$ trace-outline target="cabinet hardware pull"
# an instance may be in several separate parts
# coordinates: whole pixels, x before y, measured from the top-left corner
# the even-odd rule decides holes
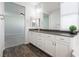
[[[55,45],[56,47],[56,42]]]

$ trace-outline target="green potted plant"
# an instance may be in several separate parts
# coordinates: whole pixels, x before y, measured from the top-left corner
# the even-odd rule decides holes
[[[77,27],[74,25],[72,25],[68,28],[70,29],[70,33],[73,34],[77,34],[76,29],[77,31]]]

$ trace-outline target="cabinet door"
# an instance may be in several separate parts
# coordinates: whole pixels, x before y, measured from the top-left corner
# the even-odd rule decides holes
[[[52,56],[55,56],[55,52],[56,54],[55,50],[55,46],[54,43],[56,42],[48,41],[46,39],[45,44],[46,42],[45,47],[46,48],[45,51]]]
[[[65,45],[60,42],[56,42],[56,57],[66,57],[71,56],[68,54],[70,54],[69,50],[69,46],[67,45]]]
[[[30,42],[35,45],[36,45],[36,33],[35,32],[31,32],[30,35],[31,35],[30,38]]]
[[[56,36],[56,41],[60,41],[69,45],[71,41],[71,38],[67,37],[60,36]]]
[[[28,36],[29,42],[31,42],[32,36],[32,32],[30,30],[28,35],[29,37]]]
[[[35,41],[37,47],[41,49],[42,44],[41,35],[40,33],[37,33],[35,39],[36,43]]]
[[[35,46],[39,47],[39,43],[40,37],[39,33],[34,32],[33,35],[33,42],[35,45]]]
[[[32,44],[33,41],[33,32],[30,31],[29,34],[29,39]]]
[[[40,37],[41,34],[36,32],[32,32],[31,36],[32,34],[31,38],[32,36],[32,38],[30,42],[36,46],[36,47],[40,48],[42,46],[41,43],[41,35]]]
[[[45,51],[52,56],[55,56],[56,51],[55,44],[55,36],[47,35],[47,38],[46,36],[44,43],[45,41]]]

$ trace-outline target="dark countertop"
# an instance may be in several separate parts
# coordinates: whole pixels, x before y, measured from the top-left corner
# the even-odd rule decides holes
[[[70,34],[70,32],[68,31],[54,30],[46,29],[39,29],[41,30],[37,29],[29,29],[29,31],[37,32],[42,33],[48,34],[61,36],[70,37],[74,37],[76,35],[78,34]]]

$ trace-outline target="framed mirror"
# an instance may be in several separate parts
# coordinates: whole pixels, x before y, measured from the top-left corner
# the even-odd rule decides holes
[[[31,27],[34,28],[39,28],[40,26],[40,18],[35,18],[31,17]]]

